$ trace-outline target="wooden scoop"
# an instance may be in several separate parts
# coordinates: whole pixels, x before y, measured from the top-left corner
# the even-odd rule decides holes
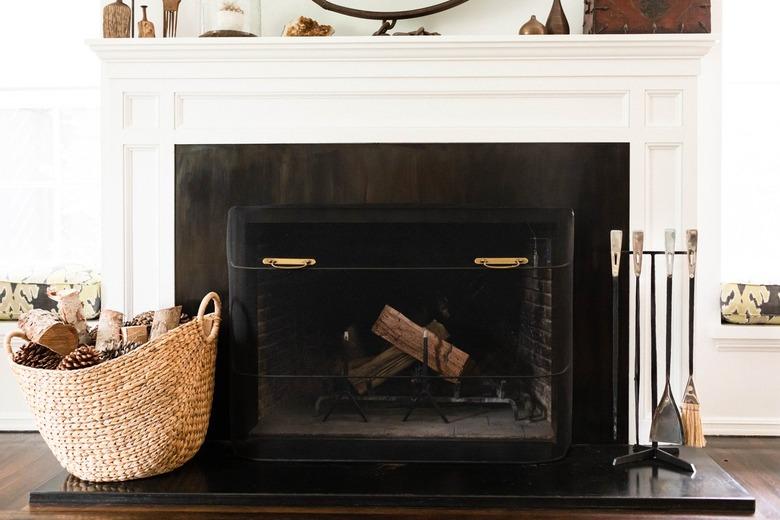
[[[675,230],[667,229],[665,233],[665,247],[667,268],[666,313],[666,351],[665,355],[666,370],[665,374],[666,378],[664,391],[658,406],[655,411],[652,420],[650,432],[650,439],[654,442],[665,442],[680,445],[683,441],[683,429],[681,416],[673,396],[670,383],[671,365],[672,319],[672,304],[673,274],[675,250]]]

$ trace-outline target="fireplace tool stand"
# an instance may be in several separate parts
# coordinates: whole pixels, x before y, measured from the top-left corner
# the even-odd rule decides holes
[[[679,450],[675,448],[660,447],[658,442],[652,442],[650,446],[644,446],[639,443],[638,430],[633,452],[616,458],[612,461],[614,467],[643,462],[649,462],[655,464],[664,464],[674,469],[690,473],[695,473],[695,467],[690,463],[679,457]],[[658,368],[656,326],[656,255],[666,255],[666,251],[640,251],[635,238],[634,245],[634,251],[625,251],[626,254],[649,255],[651,262],[651,300],[650,304],[651,320],[651,400],[654,414],[658,403],[657,372]],[[637,329],[635,349],[635,380],[637,384],[640,379],[641,371],[639,360],[641,350],[639,341],[640,335]],[[639,273],[637,273],[637,292],[636,301],[637,305],[636,328],[640,327],[638,306],[639,300]],[[618,300],[613,297],[613,316],[617,315]],[[638,424],[638,406],[634,406],[635,424]],[[688,251],[675,251],[674,255],[685,255]]]
[[[417,389],[416,394],[412,397],[406,414],[403,419],[403,423],[407,421],[415,409],[419,407],[421,403],[428,403],[439,415],[444,423],[449,423],[449,420],[437,403],[430,390],[430,382],[428,376],[428,330],[423,331],[423,338],[422,361],[416,370],[418,375],[416,382]]]

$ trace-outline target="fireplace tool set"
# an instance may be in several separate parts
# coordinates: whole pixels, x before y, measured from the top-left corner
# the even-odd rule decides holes
[[[698,235],[697,230],[687,230],[687,251],[675,251],[675,231],[669,228],[665,232],[665,251],[644,251],[644,234],[641,230],[633,233],[632,241],[633,251],[622,251],[622,231],[613,230],[610,237],[611,243],[613,304],[613,364],[612,368],[613,386],[613,437],[617,440],[618,394],[619,314],[619,271],[621,254],[632,254],[635,282],[634,410],[635,442],[631,453],[615,458],[613,462],[615,466],[645,461],[666,464],[683,471],[693,473],[695,469],[693,465],[679,457],[679,449],[668,447],[659,447],[659,442],[681,445],[704,446],[698,415],[698,400],[693,382],[693,348],[695,270],[697,257]],[[686,255],[688,261],[689,287],[689,377],[682,406],[686,414],[685,426],[670,384],[673,304],[673,279],[675,255]],[[639,387],[641,379],[641,342],[640,283],[644,255],[650,255],[651,287],[650,291],[651,337],[651,397],[653,408],[649,447],[639,444]],[[658,364],[656,315],[656,258],[662,254],[666,261],[665,384],[660,402],[658,398],[657,377]]]

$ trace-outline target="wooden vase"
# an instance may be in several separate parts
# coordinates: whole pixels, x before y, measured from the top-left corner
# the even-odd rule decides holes
[[[124,4],[122,0],[118,0],[105,6],[103,10],[103,38],[129,38],[131,34],[132,20],[132,14],[131,9],[128,5]]]
[[[142,20],[138,22],[138,36],[141,38],[155,38],[155,29],[153,23],[148,20],[147,15],[147,5],[141,5],[143,15]]]
[[[547,34],[570,34],[570,29],[569,24],[561,4],[561,0],[554,0],[551,10],[545,25]]]

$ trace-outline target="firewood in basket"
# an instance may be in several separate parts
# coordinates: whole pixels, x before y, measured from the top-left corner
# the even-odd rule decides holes
[[[121,328],[121,334],[122,340],[126,343],[136,343],[143,344],[148,341],[149,331],[147,325],[137,325],[135,326],[126,326]]]
[[[58,303],[58,313],[60,318],[65,324],[72,325],[75,329],[78,335],[79,344],[88,344],[90,340],[89,332],[83,309],[83,305],[79,296],[81,290],[73,288],[58,290],[47,290],[48,297]]]
[[[373,332],[390,343],[396,348],[422,362],[423,358],[422,340],[424,328],[414,323],[397,310],[389,306],[385,306],[372,328]],[[469,359],[469,355],[444,339],[437,336],[430,340],[427,363],[429,367],[453,382],[462,374]]]
[[[73,326],[63,323],[55,313],[39,309],[33,309],[21,315],[18,324],[28,339],[33,342],[44,346],[62,356],[67,355],[79,345],[78,333]]]
[[[177,327],[180,322],[182,305],[156,311],[155,311],[150,335],[148,339],[152,340]]]
[[[121,329],[123,322],[123,313],[107,309],[102,309],[98,324],[97,339],[96,337],[95,347],[100,353],[107,345],[121,341]]]

